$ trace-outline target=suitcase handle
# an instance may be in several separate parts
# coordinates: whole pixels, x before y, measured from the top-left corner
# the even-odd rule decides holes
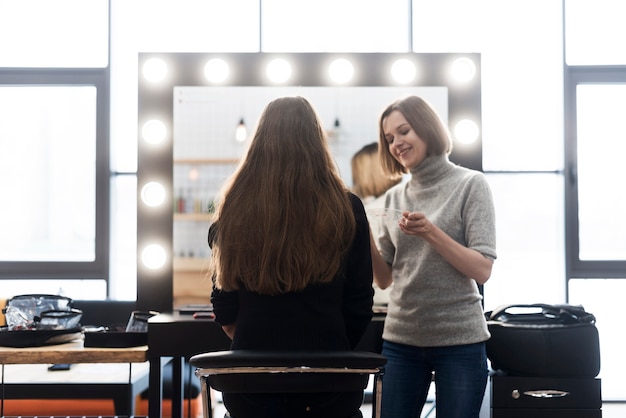
[[[540,303],[532,304],[516,304],[502,305],[491,311],[485,313],[485,316],[488,321],[514,322],[543,323],[546,321],[557,323],[558,322],[566,324],[579,323],[595,323],[595,318],[593,314],[586,312],[581,305],[557,304],[553,305]],[[527,314],[510,314],[509,310],[515,309],[527,310]]]
[[[537,398],[546,399],[559,398],[564,397],[570,395],[570,392],[558,390],[550,389],[545,389],[543,390],[538,390],[524,391],[523,394],[530,397]],[[511,395],[513,399],[519,399],[521,396],[518,389],[513,390]]]

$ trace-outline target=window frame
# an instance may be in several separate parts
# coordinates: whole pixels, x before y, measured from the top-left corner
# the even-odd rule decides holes
[[[626,270],[626,260],[581,260],[579,254],[580,244],[579,225],[578,188],[577,133],[577,86],[584,84],[626,84],[626,66],[617,65],[603,66],[598,65],[582,66],[569,66],[564,63],[564,133],[565,137],[564,148],[565,154],[564,158],[566,177],[564,194],[565,193],[566,274],[568,284],[570,279],[601,278],[624,278]]]
[[[88,262],[21,261],[17,262],[6,261],[0,262],[0,280],[17,279],[23,280],[34,279],[42,280],[68,279],[87,280],[92,279],[105,281],[109,291],[110,196],[110,176],[114,174],[110,172],[109,151],[110,99],[109,66],[105,68],[0,68],[0,85],[21,87],[46,86],[61,86],[66,87],[91,86],[96,88],[96,170],[95,174],[96,186],[95,197],[96,201],[95,224],[95,260]]]

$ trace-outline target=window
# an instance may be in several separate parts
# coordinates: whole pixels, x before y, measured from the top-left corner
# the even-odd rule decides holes
[[[3,232],[0,238],[0,274],[3,295],[26,293],[36,288],[39,293],[70,293],[73,298],[106,299],[109,265],[108,254],[109,235],[108,126],[108,1],[102,0],[86,3],[79,0],[44,1],[30,0],[21,2],[0,1],[0,38],[20,41],[0,43],[0,181],[4,211],[0,226]]]
[[[626,145],[622,121],[626,111],[626,76],[622,83],[578,84],[576,90],[576,158],[577,166],[575,180],[578,186],[578,208],[579,242],[578,259],[582,261],[602,261],[619,260],[626,261],[626,219],[623,215],[626,211],[626,189],[622,183],[623,173],[623,156],[626,152]]]
[[[92,86],[8,86],[0,87],[0,135],[3,151],[0,157],[0,186],[8,200],[4,208],[5,215],[0,221],[0,261],[42,262],[47,261],[74,262],[90,262],[96,259],[95,197],[96,171],[96,89]]]
[[[621,55],[620,35],[624,26],[609,17],[626,12],[624,2],[604,0],[601,7],[589,8],[590,4],[574,0],[565,2],[567,53],[565,71],[566,164],[568,171],[566,199],[568,278],[626,278],[626,222],[622,215],[626,209],[626,193],[622,184],[621,156],[625,150],[622,121],[626,108],[626,56]],[[592,32],[596,42],[601,48],[588,49],[589,40],[583,37]]]
[[[29,68],[106,68],[108,64],[108,0],[92,0],[87,2],[82,0],[22,0],[18,1],[0,0],[0,40],[0,67]]]

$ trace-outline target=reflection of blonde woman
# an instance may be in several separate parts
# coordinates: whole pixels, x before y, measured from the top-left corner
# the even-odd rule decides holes
[[[401,176],[389,177],[383,173],[378,153],[378,144],[375,142],[366,145],[354,154],[351,161],[352,179],[353,184],[352,191],[362,199],[366,210],[374,238],[378,236],[380,228],[380,223],[385,219],[377,210],[384,208],[384,195],[386,191],[401,181]],[[375,290],[374,301],[374,305],[386,305],[389,300],[390,287],[384,290],[374,285]]]

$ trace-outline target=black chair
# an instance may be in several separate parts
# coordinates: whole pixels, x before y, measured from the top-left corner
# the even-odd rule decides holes
[[[191,357],[189,363],[196,368],[195,374],[200,378],[203,403],[203,418],[213,418],[210,389],[225,393],[305,393],[328,392],[349,392],[362,391],[367,387],[370,376],[374,375],[372,405],[372,418],[380,417],[380,403],[382,387],[381,378],[387,359],[379,353],[356,351],[299,351],[273,352],[246,350],[236,350],[203,353]],[[300,375],[295,384],[293,379],[281,380],[277,374],[285,374]]]

